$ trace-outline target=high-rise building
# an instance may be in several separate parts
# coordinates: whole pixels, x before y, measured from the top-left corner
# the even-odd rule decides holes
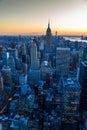
[[[28,77],[29,81],[30,84],[34,84],[34,85],[38,83],[40,80],[40,72],[39,63],[39,59],[37,57],[37,46],[35,42],[33,41],[31,44],[31,64]]]
[[[12,48],[8,48],[7,52],[9,53],[9,56],[13,56],[14,58],[15,59],[17,55],[17,50]]]
[[[11,72],[14,73],[16,73],[15,64],[15,62],[13,56],[9,56],[9,58],[7,60],[7,65],[11,68]]]
[[[23,74],[26,75],[27,73],[27,69],[30,65],[29,64],[29,55],[27,55],[26,50],[26,45],[23,43],[21,46],[22,53],[21,51],[22,55],[21,53],[22,58],[21,56],[22,60],[22,66]]]
[[[47,44],[50,44],[51,37],[51,33],[50,22],[48,22],[48,27],[46,31],[46,36]]]
[[[25,44],[23,44],[21,45],[22,51],[22,55],[26,55],[26,48]]]
[[[34,69],[38,69],[39,67],[39,61],[37,57],[37,46],[35,42],[33,41],[31,44],[31,67],[29,68]]]
[[[78,79],[81,86],[81,93],[80,106],[80,112],[82,113],[86,111],[87,111],[87,61],[82,61],[80,64],[79,74]]]
[[[80,92],[81,88],[77,81],[75,81],[70,78],[66,79],[64,79],[62,80],[63,84],[63,89],[62,87],[63,91],[62,89],[63,93],[63,105],[64,111],[63,109],[64,115],[71,116],[76,116],[74,115],[78,114],[79,103],[80,97]]]
[[[21,89],[21,94],[24,95],[27,93],[27,87],[28,89],[27,80],[27,75],[22,74],[22,76],[21,74],[19,78],[19,82]]]
[[[84,48],[83,56],[83,60],[87,60],[87,47]]]
[[[79,111],[78,113],[79,108],[79,104],[80,96],[81,88],[77,81],[75,81],[70,78],[66,79],[68,80],[64,79],[62,80],[63,84],[63,88],[62,89],[63,93],[62,100],[62,106],[63,110],[62,117],[62,129],[65,130],[77,130],[77,127],[78,123],[77,119],[79,116]]]
[[[75,50],[74,49],[71,53],[71,55],[70,59],[71,57],[70,62],[70,70],[72,71],[76,71],[78,67],[79,61],[79,52]]]
[[[2,74],[4,82],[4,83],[6,86],[10,86],[12,82],[11,77],[11,68],[10,70],[9,66],[4,66],[2,69]]]
[[[39,45],[39,50],[42,51],[44,50],[44,40],[41,40],[40,44]]]
[[[21,45],[22,53],[22,62],[25,63],[27,62],[26,52],[26,48],[25,44],[23,44]]]
[[[12,55],[10,55],[7,59],[7,65],[9,66],[11,70],[12,82],[16,84],[18,84],[18,75],[16,70],[16,66],[15,63],[16,63]]]
[[[1,76],[1,72],[0,74],[0,92],[2,92],[4,88],[3,83],[3,77]]]
[[[0,61],[2,59],[3,47],[4,46],[0,46]]]
[[[7,50],[5,48],[2,54],[3,64],[3,65],[7,65]]]
[[[49,52],[50,51],[50,47],[52,35],[51,33],[50,22],[48,22],[48,27],[46,31],[46,52]]]
[[[70,59],[70,48],[65,48],[57,47],[56,52],[56,75],[59,80],[60,75],[61,76],[66,77],[68,76],[69,69]]]
[[[41,65],[41,79],[46,81],[46,80],[51,78],[49,77],[51,77],[53,73],[53,69],[49,63],[48,61],[43,61]]]

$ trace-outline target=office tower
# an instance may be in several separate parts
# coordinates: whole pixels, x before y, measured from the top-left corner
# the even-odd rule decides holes
[[[15,62],[13,56],[9,56],[9,58],[7,60],[7,64],[11,69],[12,74],[16,73],[15,64]]]
[[[14,48],[8,48],[7,52],[9,53],[9,56],[13,56],[14,60],[16,58],[17,54],[17,50]]]
[[[77,119],[79,116],[79,111],[78,113],[79,107],[80,96],[81,88],[77,81],[75,81],[70,78],[66,79],[62,79],[62,85],[63,85],[62,89],[63,93],[62,100],[62,107],[63,105],[62,109],[63,107],[62,118],[62,126],[63,128],[61,129],[65,130],[66,127],[66,129],[68,128],[70,130],[77,130],[77,123],[78,125]]]
[[[0,45],[0,61],[2,58],[3,48],[4,47]]]
[[[48,22],[48,27],[46,31],[46,42],[45,49],[46,47],[46,52],[50,52],[50,46],[52,37],[50,25],[50,22]]]
[[[50,22],[48,22],[48,27],[46,31],[46,40],[47,44],[50,44],[51,40],[51,36],[52,34],[51,33]]]
[[[27,75],[22,74],[22,76],[21,74],[19,78],[19,82],[21,89],[21,94],[24,95],[26,94],[28,89],[27,80]]]
[[[27,59],[26,48],[25,44],[23,44],[21,45],[22,53],[22,66],[23,74],[26,75],[27,73]]]
[[[82,61],[80,64],[79,74],[78,79],[81,86],[81,93],[80,106],[80,113],[84,113],[83,112],[87,111],[87,61]]]
[[[3,65],[7,65],[7,52],[5,48],[2,54],[3,64]]]
[[[39,45],[39,50],[42,51],[44,50],[44,40],[41,40],[40,44]]]
[[[20,77],[19,81],[21,86],[23,86],[27,84],[27,60],[26,51],[26,47],[24,43],[21,45],[22,53],[22,75],[20,75]]]
[[[83,53],[83,60],[86,60],[87,62],[87,47],[85,47]]]
[[[53,73],[53,69],[49,63],[48,61],[43,61],[41,65],[41,79],[45,81],[47,81],[47,79],[50,80],[50,76],[51,77]]]
[[[78,66],[79,62],[79,52],[74,50],[71,52],[71,57],[70,66],[70,70],[75,71],[77,71]]]
[[[3,78],[0,72],[0,93],[3,91],[4,87],[3,82]]]
[[[25,75],[27,75],[27,64],[26,63],[22,63],[22,73]]]
[[[67,77],[68,75],[69,70],[70,58],[70,48],[63,48],[57,47],[56,50],[56,75],[58,80],[60,77],[60,76]]]
[[[14,84],[18,84],[18,79],[19,81],[18,76],[18,74],[16,70],[15,61],[12,55],[10,55],[7,60],[7,65],[10,67],[11,71],[12,81]]]
[[[12,82],[11,77],[11,70],[9,66],[4,66],[2,69],[2,74],[4,82],[4,83],[6,86],[10,86]]]
[[[42,60],[44,56],[44,40],[41,40],[40,44],[39,45],[40,57],[41,57],[40,59],[42,62]]]
[[[24,43],[21,45],[22,51],[22,55],[26,55],[26,47]]]
[[[33,41],[31,44],[31,64],[28,76],[29,80],[29,83],[35,85],[36,83],[37,85],[40,80],[40,72],[39,65],[39,61],[37,57],[37,47],[35,42]]]
[[[69,116],[76,116],[74,115],[78,114],[79,104],[80,96],[81,88],[77,81],[74,81],[70,78],[66,79],[62,79],[63,89],[62,87],[63,94],[63,98],[62,96],[63,100],[62,98],[63,104],[63,109],[64,115]]]
[[[33,41],[31,44],[31,67],[29,68],[34,69],[38,69],[39,67],[39,61],[37,57],[37,46],[35,42]]]
[[[25,63],[27,62],[26,52],[26,48],[25,44],[23,44],[21,45],[22,53],[22,62]]]
[[[39,83],[40,79],[40,70],[39,69],[37,70],[30,69],[29,72],[28,80],[31,85],[37,85]]]

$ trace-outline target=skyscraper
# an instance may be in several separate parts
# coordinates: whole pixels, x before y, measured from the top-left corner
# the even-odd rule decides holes
[[[32,43],[31,41],[31,63],[28,77],[29,81],[29,83],[35,85],[36,83],[37,85],[40,79],[40,72],[39,63],[39,59],[37,57],[37,46],[34,40],[33,41]]]
[[[51,33],[50,22],[48,22],[48,27],[46,31],[46,36],[47,44],[50,44],[51,40]]]
[[[37,46],[35,42],[33,41],[31,44],[31,67],[29,68],[34,69],[38,69],[39,67],[39,61],[37,57]]]
[[[9,56],[13,56],[14,60],[16,58],[17,54],[17,50],[12,48],[8,48],[7,52],[9,53]]]
[[[7,60],[7,65],[11,68],[11,72],[14,73],[16,73],[15,64],[15,62],[13,56],[9,56],[9,58]]]
[[[81,90],[80,86],[77,81],[73,80],[70,78],[66,79],[62,79],[62,86],[63,84],[62,89],[63,94],[62,97],[62,106],[63,110],[62,114],[63,112],[62,117],[62,129],[65,130],[77,130],[77,119],[79,115],[78,114],[79,103],[80,97],[80,88]]]
[[[56,52],[56,75],[59,80],[60,75],[61,76],[66,77],[68,76],[69,67],[70,61],[70,48],[65,48],[57,47]]]
[[[63,111],[65,115],[70,116],[75,116],[75,114],[78,114],[78,110],[80,95],[80,88],[81,90],[80,86],[77,81],[75,81],[70,78],[66,79],[62,79],[63,91],[62,89],[63,93],[63,98],[62,96],[63,100],[63,103],[64,111]]]
[[[83,56],[83,60],[87,60],[87,47],[84,48]]]
[[[41,79],[46,81],[46,80],[51,78],[49,77],[51,77],[53,73],[53,69],[51,65],[50,65],[48,61],[43,61],[41,65]]]
[[[82,113],[86,111],[87,111],[87,61],[82,61],[80,64],[79,76],[78,79],[81,86],[81,93],[80,106],[80,112]]]
[[[46,46],[45,44],[46,48],[46,52],[49,52],[50,51],[50,47],[52,35],[51,33],[50,22],[48,22],[48,27],[46,31]]]
[[[2,58],[3,48],[4,47],[0,45],[0,61]]]
[[[10,86],[12,82],[11,75],[11,68],[10,70],[9,66],[4,66],[2,69],[2,74],[4,82],[4,83],[6,86]]]
[[[21,45],[22,53],[22,66],[23,74],[26,75],[27,73],[27,59],[26,48],[25,44],[23,44]]]

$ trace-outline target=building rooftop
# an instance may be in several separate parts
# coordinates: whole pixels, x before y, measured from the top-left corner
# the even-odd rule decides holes
[[[67,48],[57,47],[56,50],[69,50],[70,52],[70,48]]]
[[[77,81],[75,81],[70,78],[69,78],[63,81],[64,88],[65,87],[69,87],[72,88],[70,87],[75,88],[80,88],[79,83],[78,85]]]

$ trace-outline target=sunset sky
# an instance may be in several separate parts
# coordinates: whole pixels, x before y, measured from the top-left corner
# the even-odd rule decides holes
[[[71,35],[73,34],[80,35],[87,35],[87,0],[0,0],[0,34],[45,34],[48,22],[48,19],[50,19],[51,28],[53,35],[57,30],[58,34],[69,34]]]

